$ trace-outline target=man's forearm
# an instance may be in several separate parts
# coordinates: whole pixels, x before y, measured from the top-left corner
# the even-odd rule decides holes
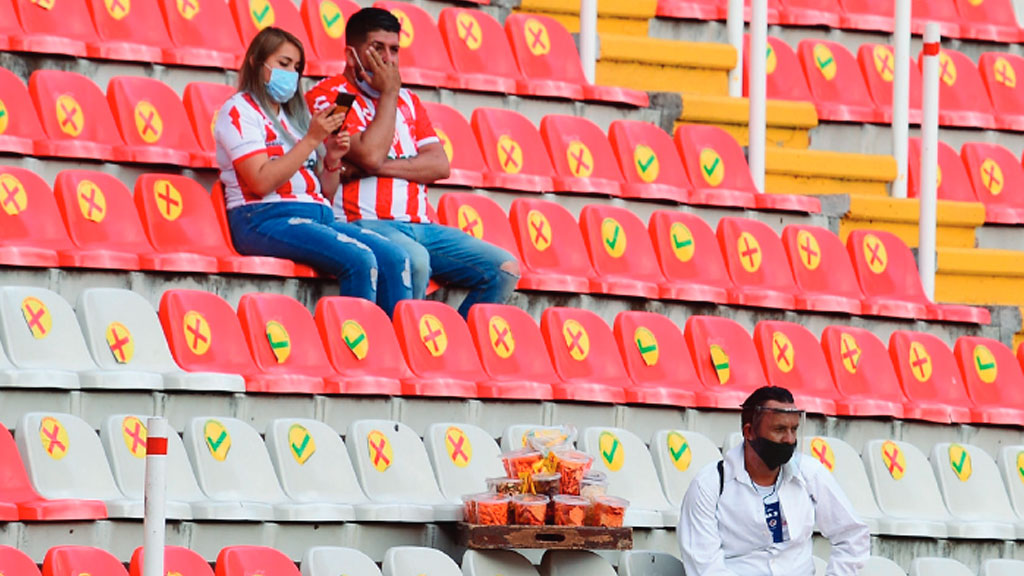
[[[365,131],[352,136],[351,148],[346,157],[349,162],[358,166],[366,172],[372,174],[378,173],[387,158],[389,152],[395,136],[398,92],[383,94],[377,102],[375,115],[368,125]]]
[[[447,158],[437,158],[433,155],[422,154],[414,157],[385,160],[377,172],[378,177],[398,178],[422,184],[429,184],[449,176],[449,169]]]

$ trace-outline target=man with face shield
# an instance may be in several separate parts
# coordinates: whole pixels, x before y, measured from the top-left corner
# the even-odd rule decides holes
[[[686,573],[691,576],[813,576],[812,535],[816,528],[833,544],[826,576],[856,576],[870,553],[870,539],[867,526],[857,518],[851,505],[832,476],[817,460],[795,454],[798,430],[802,415],[789,391],[780,387],[762,387],[751,394],[742,405],[742,425],[743,443],[727,452],[723,461],[710,464],[695,477],[684,496],[677,533]]]

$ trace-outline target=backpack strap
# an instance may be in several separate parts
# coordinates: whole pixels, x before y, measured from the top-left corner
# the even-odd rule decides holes
[[[717,465],[717,468],[719,476],[719,496],[720,498],[724,491],[725,474],[724,473],[724,460],[720,460]]]

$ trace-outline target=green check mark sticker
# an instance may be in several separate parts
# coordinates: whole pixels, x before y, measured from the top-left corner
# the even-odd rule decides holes
[[[643,144],[640,144],[634,147],[633,153],[634,163],[637,174],[641,180],[647,183],[652,183],[657,180],[660,172],[660,166],[657,155],[651,147]]]
[[[827,67],[832,63],[834,62],[834,58],[827,58],[827,59],[823,61],[819,58],[816,58],[817,63],[819,67],[823,70]]]
[[[700,153],[699,158],[699,162],[701,170],[701,175],[707,184],[713,187],[717,187],[722,183],[725,173],[724,163],[717,151],[711,148],[704,148]]]
[[[702,169],[704,170],[705,175],[709,177],[713,175],[720,163],[720,158],[715,158],[712,164],[709,166],[702,165]]]
[[[253,16],[259,24],[260,24],[267,15],[271,9],[270,4],[265,4],[263,10],[258,12],[254,10],[253,12]]]
[[[624,450],[621,446],[621,443],[615,434],[609,431],[605,431],[600,434],[598,444],[601,455],[607,467],[611,471],[618,471],[622,466],[624,462]]]
[[[686,472],[689,468],[691,464],[693,456],[688,441],[684,435],[675,431],[671,431],[667,436],[667,446],[670,458],[677,469],[682,472]]]
[[[334,1],[330,0],[322,0],[319,7],[319,11],[324,30],[329,37],[333,39],[340,39],[344,33],[344,24],[342,12]]]
[[[315,442],[311,434],[303,425],[295,423],[289,428],[288,435],[288,442],[292,455],[301,466],[311,457],[316,450]]]
[[[997,361],[991,350],[986,346],[982,344],[977,344],[973,350],[973,356],[977,375],[980,380],[987,384],[992,384],[997,380],[998,374]]]
[[[604,246],[609,256],[613,258],[620,258],[624,254],[626,247],[626,235],[618,221],[610,217],[603,220],[601,226],[601,233]]]
[[[949,448],[949,460],[951,468],[960,481],[965,482],[969,479],[972,473],[972,466],[970,454],[962,445],[956,444],[951,444]]]
[[[329,18],[327,15],[323,15],[323,19],[326,27],[330,28],[337,22],[341,19],[342,16],[340,12],[334,15],[334,16]]]
[[[275,20],[273,8],[270,4],[269,0],[248,0],[249,7],[252,20],[257,29],[262,30],[262,29],[273,25]]]
[[[692,259],[695,253],[695,243],[693,235],[690,229],[683,222],[673,222],[669,230],[669,234],[673,253],[680,262],[687,263]]]
[[[210,419],[206,421],[203,428],[204,438],[211,455],[214,459],[221,462],[225,460],[231,447],[231,437],[225,426],[217,420]]]

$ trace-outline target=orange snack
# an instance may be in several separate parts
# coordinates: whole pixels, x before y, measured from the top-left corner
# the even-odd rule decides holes
[[[554,521],[555,525],[568,526],[583,526],[590,506],[589,500],[578,496],[562,495],[554,497]]]
[[[521,525],[544,525],[546,518],[549,501],[547,496],[531,494],[520,494],[512,498],[515,519],[515,523]]]
[[[507,525],[509,517],[509,506],[511,499],[507,494],[485,494],[480,496],[476,500],[476,523],[482,525]]]
[[[477,521],[477,499],[482,495],[478,494],[471,494],[469,495],[464,495],[462,498],[464,509],[464,521],[471,524],[475,524]]]
[[[600,496],[594,499],[591,517],[592,525],[604,527],[621,527],[623,523],[623,519],[625,511],[628,506],[628,501],[624,499],[611,496]]]
[[[593,457],[587,454],[576,451],[565,451],[557,454],[557,471],[562,474],[561,481],[561,493],[572,495],[580,495],[580,484],[584,475],[590,468],[593,461]]]
[[[550,473],[536,473],[531,476],[531,480],[534,493],[549,496],[547,497],[552,498],[560,493],[561,480],[562,476],[558,473],[548,474]]]
[[[513,478],[528,478],[533,471],[533,466],[543,458],[540,452],[527,449],[520,449],[502,455],[503,463],[508,477]]]

